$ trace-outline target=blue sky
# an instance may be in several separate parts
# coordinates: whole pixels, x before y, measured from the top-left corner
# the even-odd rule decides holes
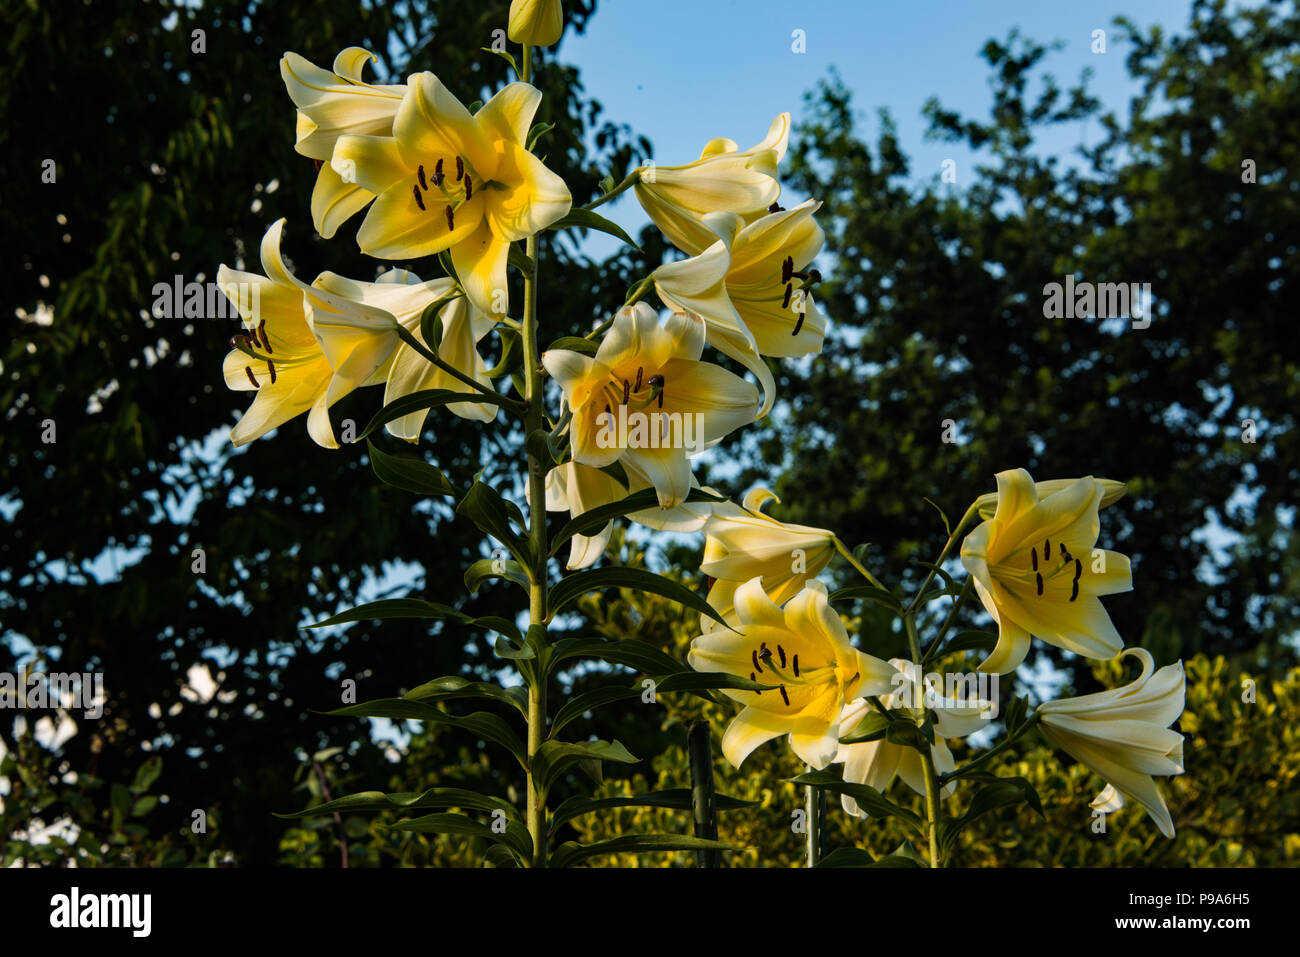
[[[797,4],[767,0],[603,0],[585,35],[566,37],[560,51],[563,59],[580,67],[587,92],[603,103],[610,118],[628,123],[653,142],[656,162],[669,165],[695,159],[704,143],[716,136],[729,136],[745,148],[763,138],[774,115],[788,109],[798,120],[805,93],[836,68],[854,94],[856,108],[874,135],[876,109],[887,106],[897,123],[901,143],[918,181],[936,175],[945,157],[957,160],[958,187],[969,178],[971,156],[954,145],[925,141],[921,107],[930,96],[964,116],[986,119],[992,102],[988,65],[978,54],[988,38],[1004,39],[1013,27],[1038,42],[1064,41],[1064,49],[1048,56],[1045,67],[1064,88],[1076,82],[1085,67],[1095,71],[1089,87],[1106,105],[1126,116],[1128,99],[1137,90],[1124,69],[1129,47],[1111,21],[1126,14],[1144,29],[1157,22],[1169,32],[1182,32],[1189,18],[1189,0],[1067,3],[1060,0],[936,0],[930,2],[888,3],[872,0],[803,0]],[[1099,127],[1077,124],[1043,141],[1044,150],[1064,156],[1084,138],[1094,144],[1101,136]],[[609,208],[623,225],[638,229],[648,221],[626,195]],[[1106,30],[1106,54],[1091,52],[1094,29]],[[804,30],[806,53],[792,53],[793,31]]]

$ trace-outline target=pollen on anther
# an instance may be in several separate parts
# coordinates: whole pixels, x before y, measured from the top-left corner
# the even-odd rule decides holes
[[[426,207],[422,195],[418,186],[413,185],[413,195],[417,205],[421,211],[425,211]]]
[[[805,313],[800,313],[792,332],[792,336],[798,336],[804,322],[806,315]]]
[[[1081,576],[1082,572],[1082,567],[1080,559],[1075,559],[1075,573],[1074,578],[1076,582],[1078,581]]]
[[[1045,559],[1050,559],[1051,553],[1051,548],[1050,539],[1045,539],[1045,548],[1044,555]]]
[[[427,188],[424,166],[420,164],[417,169],[418,182],[421,190],[426,190]]]
[[[270,343],[268,335],[265,328],[267,320],[263,319],[257,328],[258,334],[262,344],[269,354],[273,354],[273,350]]]
[[[464,165],[462,157],[458,156],[456,157],[457,171],[456,179],[459,183],[464,177]]]
[[[276,372],[274,362],[268,360],[268,367],[270,376],[270,380],[273,385],[276,380]]]
[[[757,673],[761,674],[763,671],[759,663],[757,650],[751,650],[751,660]]]
[[[782,302],[782,309],[789,308],[792,296],[792,284],[787,281]]]
[[[1038,559],[1037,554],[1036,547],[1031,547],[1032,567],[1034,571],[1038,571]]]
[[[797,653],[792,656],[792,666],[794,675],[797,677],[800,675],[800,672]]]
[[[779,690],[786,706],[790,706],[790,700],[784,684],[779,685]]]
[[[454,230],[455,227],[454,222],[454,214],[451,206],[445,206],[445,212],[448,228],[450,230]]]
[[[623,394],[622,404],[626,405],[629,401],[631,390],[631,385],[626,378],[623,382],[624,387]]]
[[[1041,573],[1036,574],[1037,593],[1038,596],[1042,596],[1044,588],[1043,579]]]
[[[1069,601],[1072,602],[1077,599],[1079,590],[1079,579],[1077,578],[1072,581],[1072,592]]]
[[[466,176],[464,180],[465,190],[465,197],[466,201],[472,198],[472,194],[473,190],[472,185],[472,180],[470,177]]]
[[[260,388],[260,384],[255,377],[253,372],[250,366],[246,366],[245,369],[247,375],[250,381],[255,388]]]
[[[781,281],[784,283],[790,283],[793,273],[793,261],[792,257],[787,257],[782,264],[782,276]]]
[[[784,669],[786,665],[786,654],[782,646],[778,644],[777,649],[779,657],[780,666]]]
[[[633,392],[634,391],[640,392],[642,386],[643,374],[644,370],[643,367],[638,367],[637,375]]]

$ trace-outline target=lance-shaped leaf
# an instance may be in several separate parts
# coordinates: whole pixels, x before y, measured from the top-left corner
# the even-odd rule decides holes
[[[495,489],[480,481],[475,481],[456,508],[457,514],[467,516],[485,533],[504,546],[522,567],[533,567],[532,544],[513,529],[512,518],[522,522],[522,516],[517,507],[503,499]]]
[[[674,809],[688,811],[692,809],[692,791],[686,787],[646,793],[638,795],[595,798],[578,795],[562,801],[554,810],[550,826],[553,832],[569,821],[587,813],[625,807],[649,807]],[[756,806],[759,802],[743,800],[717,793],[715,797],[717,811],[732,810]]]
[[[581,761],[593,760],[633,764],[639,760],[628,752],[619,741],[563,742],[551,739],[544,742],[533,756],[532,774],[543,792],[547,791],[566,769]]]
[[[979,818],[1001,808],[1027,803],[1042,817],[1041,801],[1031,783],[1023,777],[1001,777],[984,773],[977,776],[971,775],[972,779],[987,782],[973,796],[966,812],[959,818],[944,823],[940,831],[940,842],[945,851],[954,844],[962,831]]]
[[[455,490],[445,475],[437,468],[414,456],[394,455],[384,452],[367,439],[370,460],[373,471],[380,480],[397,488],[423,495],[456,495]]]
[[[552,540],[550,553],[553,557],[562,545],[575,535],[589,535],[604,527],[607,522],[645,509],[658,507],[658,496],[654,488],[647,488],[633,493],[618,501],[593,508],[567,521],[558,531]],[[726,502],[727,498],[693,487],[683,502]]]
[[[888,728],[894,722],[886,715],[872,710],[855,726],[849,734],[842,736],[839,740],[841,744],[854,744],[875,741],[885,736]]]
[[[393,400],[384,406],[369,422],[357,439],[365,438],[389,422],[412,413],[459,402],[488,403],[511,409],[517,405],[514,401],[502,395],[471,390],[463,392],[441,389],[429,389],[417,391]]]
[[[592,211],[577,207],[573,207],[565,217],[553,224],[550,228],[556,230],[568,228],[594,229],[616,237],[640,252],[640,248],[621,226]]]
[[[624,587],[661,595],[713,619],[726,627],[730,627],[719,614],[704,598],[679,583],[646,570],[619,566],[614,566],[578,572],[563,579],[551,590],[550,610],[553,614],[578,597],[591,591],[613,587]]]
[[[406,700],[430,703],[461,698],[484,698],[508,703],[526,717],[527,713],[527,692],[522,686],[505,688],[489,682],[472,681],[459,676],[447,676],[430,681],[413,689],[402,697]]]
[[[828,600],[832,602],[853,599],[862,599],[869,600],[888,608],[898,614],[902,614],[902,605],[898,598],[887,590],[870,585],[861,585],[838,589],[830,594]]]
[[[556,641],[553,651],[552,665],[573,657],[592,657],[614,664],[622,665],[649,675],[673,674],[689,671],[688,667],[647,642],[636,639],[613,640],[601,638],[567,638]]]
[[[563,350],[577,352],[592,357],[596,355],[600,344],[592,339],[570,336],[565,336],[557,339],[549,345],[548,350]]]
[[[526,828],[516,820],[507,820],[504,833],[496,833],[490,826],[463,815],[451,813],[437,813],[400,821],[386,826],[388,830],[457,835],[482,838],[507,846],[523,855],[532,855],[531,839]]]
[[[916,868],[924,866],[916,861],[900,855],[889,855],[876,860],[864,849],[842,846],[824,857],[816,866],[822,868],[864,868],[868,867],[887,868]]]
[[[508,818],[518,819],[520,813],[513,805],[501,798],[465,789],[449,787],[435,787],[422,792],[404,792],[386,793],[378,791],[367,791],[345,796],[298,812],[273,815],[283,819],[300,819],[340,813],[367,813],[453,807],[487,811],[503,810]]]
[[[575,842],[567,842],[559,847],[552,856],[551,863],[553,867],[570,867],[596,856],[618,853],[645,853],[649,852],[713,850],[738,850],[737,846],[717,841],[676,834],[643,834],[639,835],[627,835],[585,846]]]
[[[495,578],[504,579],[514,582],[527,594],[529,593],[529,579],[523,567],[515,561],[495,558],[477,560],[467,569],[464,578],[466,586],[471,595],[475,595],[484,581]]]
[[[441,619],[482,628],[504,635],[517,642],[522,642],[522,636],[517,626],[507,619],[497,616],[473,617],[447,605],[416,599],[404,598],[379,600],[348,609],[329,618],[303,627],[314,628],[359,621],[402,618]]]
[[[330,715],[424,721],[429,723],[463,729],[484,740],[496,743],[509,750],[523,768],[527,766],[527,752],[521,740],[504,719],[488,712],[476,712],[463,716],[452,715],[442,712],[431,703],[403,698],[390,698],[360,703],[325,712]]]
[[[791,779],[791,783],[819,787],[837,794],[846,795],[855,799],[861,808],[869,814],[876,817],[893,816],[898,818],[911,826],[920,834],[923,830],[923,823],[917,814],[886,799],[879,791],[869,786],[845,781],[829,770],[807,772]]]

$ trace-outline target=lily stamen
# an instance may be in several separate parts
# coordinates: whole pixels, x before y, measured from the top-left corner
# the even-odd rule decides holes
[[[412,189],[416,204],[422,212],[426,210],[426,206],[422,197],[420,189],[418,186],[413,185]]]
[[[256,378],[250,366],[245,366],[245,370],[248,377],[253,386],[260,389],[260,384]]]

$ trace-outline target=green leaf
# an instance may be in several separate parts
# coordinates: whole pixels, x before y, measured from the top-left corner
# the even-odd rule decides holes
[[[649,675],[659,675],[681,673],[689,670],[686,666],[649,643],[636,639],[613,640],[601,638],[567,638],[556,641],[553,651],[553,664],[572,657],[594,657],[612,664],[619,664]]]
[[[659,507],[657,494],[653,487],[632,493],[621,500],[588,510],[572,518],[561,527],[553,539],[550,555],[554,556],[563,544],[576,535],[590,535],[603,528],[608,521],[645,509]],[[726,502],[726,498],[695,487],[690,492],[684,502]]]
[[[484,740],[496,743],[510,751],[523,768],[527,766],[527,752],[518,736],[500,716],[486,712],[476,712],[463,716],[449,715],[431,704],[405,698],[378,699],[324,712],[329,715],[406,720],[414,720],[466,730]]]
[[[507,397],[496,393],[485,393],[476,391],[460,392],[443,389],[429,389],[415,392],[398,398],[386,404],[370,421],[357,439],[366,438],[377,429],[389,422],[415,412],[460,402],[489,403],[508,408],[512,407],[514,403]]]
[[[688,810],[692,809],[692,791],[688,787],[646,793],[638,795],[601,798],[591,798],[580,795],[566,799],[555,808],[550,825],[552,832],[576,817],[593,812],[626,807],[649,807]],[[715,793],[715,807],[719,812],[757,806],[759,802],[743,800]]]
[[[526,279],[530,279],[536,275],[536,264],[517,244],[511,243],[508,254],[508,264],[515,267]]]
[[[518,642],[522,642],[522,636],[515,624],[506,618],[494,616],[476,618],[449,606],[417,599],[404,598],[382,600],[361,605],[341,612],[327,619],[302,627],[315,628],[351,622],[400,618],[441,619],[486,629],[506,636]]]
[[[566,769],[581,761],[591,759],[629,764],[637,763],[638,759],[632,755],[617,741],[561,742],[553,738],[542,743],[533,757],[533,774],[543,792],[548,790]]]
[[[585,846],[575,842],[567,842],[559,847],[552,856],[551,863],[554,867],[570,867],[595,856],[624,852],[635,853],[713,849],[722,850],[738,850],[736,846],[717,841],[698,838],[692,836],[669,834],[643,834],[639,835],[627,835]]]
[[[897,817],[914,828],[918,833],[922,833],[924,826],[918,815],[888,800],[878,790],[866,785],[847,782],[827,770],[804,773],[790,780],[793,784],[810,785],[853,798],[867,814],[878,817],[891,816]]]
[[[640,697],[643,688],[618,685],[597,688],[577,695],[569,699],[557,712],[552,722],[550,736],[555,738],[561,729],[588,712],[609,704]]]
[[[865,850],[853,847],[842,847],[825,856],[817,866],[828,868],[858,868],[871,867],[894,868],[915,868],[924,866],[909,858],[897,855],[889,855],[876,860]]]
[[[598,350],[599,344],[592,340],[584,338],[571,336],[565,336],[557,339],[548,346],[548,350],[564,350],[577,352],[594,358]]]
[[[527,713],[527,692],[522,686],[505,688],[489,682],[473,681],[457,676],[447,676],[427,682],[409,691],[403,698],[407,700],[430,703],[463,698],[484,698],[508,703],[526,717]]]
[[[901,602],[890,591],[871,585],[858,585],[839,589],[829,595],[829,602],[853,599],[865,599],[881,605],[901,615],[902,611]]]
[[[511,520],[523,521],[518,507],[506,502],[499,493],[489,485],[476,480],[456,508],[456,513],[470,518],[480,530],[504,546],[521,566],[526,568],[533,566],[532,543],[512,528]]]
[[[384,826],[389,830],[422,833],[435,833],[482,838],[511,847],[516,852],[527,855],[531,855],[531,840],[526,829],[517,821],[507,821],[505,833],[498,834],[488,825],[463,815],[451,813],[437,813],[400,821]]]
[[[416,457],[394,455],[384,452],[367,439],[368,448],[373,471],[380,480],[397,488],[423,495],[454,495],[455,491],[446,476],[437,468]]]
[[[968,630],[953,635],[945,644],[942,650],[942,654],[952,654],[974,650],[991,651],[997,643],[998,636],[993,633],[975,630]]]
[[[543,136],[555,129],[555,124],[549,123],[542,123],[536,125],[530,130],[526,148],[528,152],[533,152],[538,141]]]
[[[1029,701],[1027,696],[1014,697],[1008,709],[1004,720],[1008,734],[1014,734],[1024,722],[1027,713]]]
[[[464,579],[467,588],[471,595],[477,594],[479,588],[485,580],[496,578],[506,579],[515,583],[528,595],[530,591],[529,578],[520,564],[512,560],[492,558],[486,558],[475,562],[466,571]]]
[[[911,721],[893,721],[887,726],[885,737],[889,743],[911,748],[927,755],[933,742],[929,740],[922,729]]]
[[[517,64],[512,54],[507,49],[495,49],[491,47],[481,47],[480,50],[496,55],[503,59],[512,69],[517,77],[521,75]]]
[[[929,569],[944,581],[945,587],[936,591],[928,593],[921,599],[920,604],[924,604],[936,597],[946,594],[956,597],[960,594],[961,589],[949,573],[940,566],[926,561],[914,560],[910,563]]]
[[[161,757],[151,757],[143,762],[138,769],[131,787],[131,791],[136,794],[141,794],[149,790],[161,773],[162,767]]]
[[[547,470],[553,465],[558,465],[562,463],[561,445],[557,445],[555,435],[543,429],[537,429],[530,433],[526,440],[526,449],[530,456],[541,461]]]
[[[730,674],[686,671],[656,679],[655,689],[656,693],[663,693],[680,691],[695,692],[724,689],[750,691],[775,691],[778,685],[754,681],[747,678]]]
[[[502,354],[497,364],[485,372],[486,378],[493,379],[515,372],[522,368],[523,355],[521,335],[509,327],[498,326],[497,332],[502,344]]]
[[[943,823],[940,833],[940,843],[945,851],[955,843],[961,832],[979,818],[1000,809],[1027,802],[1042,816],[1041,804],[1034,788],[1023,777],[1005,778],[984,774],[975,779],[989,782],[974,794],[966,812],[960,818]]]
[[[876,711],[871,711],[847,734],[839,739],[841,744],[853,744],[874,741],[884,737],[889,726],[893,723],[889,717]]]
[[[951,527],[949,519],[943,509],[936,503],[928,497],[923,497],[923,500],[934,508],[939,514],[944,525],[946,534],[951,538]]]
[[[573,207],[566,216],[554,224],[550,228],[556,230],[570,228],[594,229],[612,235],[640,252],[640,248],[624,230],[621,226],[590,210],[583,209],[579,207]]]
[[[301,811],[284,814],[275,813],[275,817],[288,820],[301,819],[335,814],[364,813],[455,807],[486,811],[503,810],[509,818],[518,819],[519,813],[515,807],[504,799],[460,788],[437,787],[421,792],[406,792],[386,793],[378,791],[357,792]]]
[[[423,310],[419,322],[420,334],[427,348],[435,354],[439,352],[443,331],[443,326],[440,314],[446,305],[463,295],[461,289],[457,288],[433,302]]]
[[[683,585],[646,570],[617,566],[612,566],[579,572],[562,579],[552,588],[550,606],[553,615],[571,601],[591,591],[614,587],[629,588],[661,595],[717,621],[730,629],[719,613],[710,606],[705,599]]]

